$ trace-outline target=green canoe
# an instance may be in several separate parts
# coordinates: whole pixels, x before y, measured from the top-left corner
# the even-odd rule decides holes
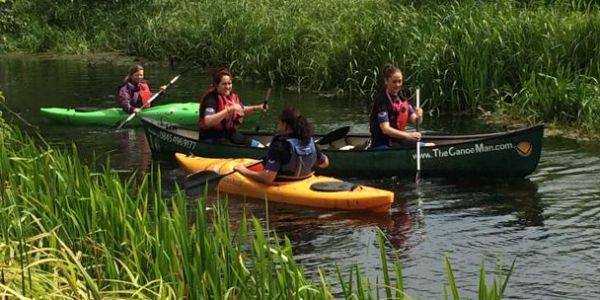
[[[87,107],[79,108],[44,107],[40,109],[41,116],[53,123],[62,124],[100,126],[117,126],[130,115],[119,108],[91,108]],[[198,115],[199,105],[198,102],[174,103],[158,105],[142,110],[138,117],[133,118],[126,126],[137,126],[141,125],[141,120],[140,116],[182,125],[196,125],[198,122]],[[259,114],[252,114],[245,118],[245,128],[250,128],[257,122]]]
[[[421,148],[421,177],[463,176],[510,177],[524,177],[532,173],[537,167],[541,154],[544,126],[540,124],[532,127],[512,131],[469,135],[439,136],[423,136],[423,142],[433,142],[437,146]],[[416,166],[416,148],[378,150],[364,149],[370,139],[368,135],[351,134],[329,144],[320,147],[329,158],[330,164],[329,168],[317,170],[320,174],[347,177],[376,178],[396,176],[415,176]],[[206,143],[198,140],[198,130],[143,118],[146,138],[154,155],[166,155],[172,158],[174,152],[189,153],[204,157],[227,158],[263,158],[267,151],[263,148],[252,148],[244,146]],[[265,144],[270,141],[271,135],[266,133],[245,132],[249,135]]]

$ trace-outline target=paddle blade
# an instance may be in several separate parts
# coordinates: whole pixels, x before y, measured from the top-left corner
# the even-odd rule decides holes
[[[219,180],[223,178],[227,174],[220,174],[216,172],[208,170],[205,170],[189,175],[185,178],[184,185],[185,192],[189,195],[198,194],[205,189],[209,190],[213,190],[218,184]]]
[[[328,144],[345,137],[348,133],[350,130],[350,126],[344,126],[326,134],[314,142],[320,145],[324,145]]]

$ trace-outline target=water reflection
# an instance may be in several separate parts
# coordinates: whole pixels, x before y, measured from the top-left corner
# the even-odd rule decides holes
[[[515,220],[503,222],[505,226],[513,226],[517,225],[526,226],[543,226],[543,208],[540,203],[540,198],[537,193],[538,188],[537,184],[528,179],[522,179],[518,178],[510,179],[488,179],[466,178],[445,178],[447,179],[437,179],[436,188],[432,188],[432,193],[437,193],[444,192],[447,201],[441,209],[448,211],[455,210],[468,210],[475,209],[475,213],[479,215],[499,216],[504,215],[515,215]],[[440,191],[440,187],[444,187],[445,191]],[[446,192],[449,190],[456,191],[451,193]],[[432,208],[433,211],[438,208]]]

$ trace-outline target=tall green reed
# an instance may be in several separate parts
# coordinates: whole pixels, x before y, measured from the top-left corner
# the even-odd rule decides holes
[[[53,149],[43,142],[37,142],[0,119],[0,234],[0,271],[4,278],[0,283],[0,294],[29,299],[47,296],[94,299],[107,298],[172,299],[186,298],[255,299],[278,298],[329,299],[339,296],[332,289],[326,270],[319,270],[320,277],[317,282],[307,278],[302,267],[294,260],[291,240],[283,238],[263,227],[257,218],[248,219],[244,213],[234,226],[227,209],[227,200],[219,201],[214,210],[209,210],[205,198],[198,199],[198,205],[191,205],[180,190],[170,197],[163,197],[159,170],[152,170],[150,175],[123,177],[112,171],[108,160],[103,164],[104,169],[96,171],[81,163],[75,146],[69,152]],[[385,235],[379,231],[378,238],[383,268],[382,284],[377,278],[374,283],[355,265],[347,278],[338,267],[336,273],[345,299],[379,299],[381,293],[401,299],[410,297],[405,295],[401,268],[396,257],[392,274],[388,270]],[[96,160],[88,165],[97,166]]]

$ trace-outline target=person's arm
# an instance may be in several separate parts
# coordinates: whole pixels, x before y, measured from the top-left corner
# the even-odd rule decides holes
[[[389,137],[399,139],[404,139],[410,141],[417,141],[421,138],[421,134],[418,132],[408,132],[396,129],[391,126],[389,122],[388,107],[385,100],[379,99],[375,99],[376,103],[377,121],[381,130],[383,134]]]
[[[138,108],[137,112],[135,107],[131,105],[131,96],[129,92],[129,88],[127,82],[120,87],[120,88],[118,92],[118,96],[121,108],[126,112],[130,114],[136,112],[134,113],[140,112]]]
[[[413,105],[409,106],[409,110],[410,120],[411,122],[416,124],[417,120],[418,121],[420,125],[423,121],[423,111],[420,107],[416,109],[415,109],[411,106]]]
[[[216,126],[220,122],[224,119],[228,118],[233,116],[235,110],[240,110],[243,108],[237,104],[229,106],[224,109],[220,111],[217,111],[218,107],[217,99],[209,96],[203,104],[202,111],[202,117],[204,118],[204,122],[205,126],[210,127]]]
[[[389,122],[381,122],[383,123],[379,123],[380,128],[385,135],[394,138],[401,139],[405,139],[411,141],[418,141],[421,137],[421,133],[419,132],[408,132],[399,130],[390,126]]]
[[[276,177],[284,159],[285,153],[289,153],[289,145],[286,141],[279,140],[276,136],[271,142],[268,150],[264,168],[259,172],[250,170],[243,166],[238,166],[234,168],[242,174],[262,183],[273,185],[275,182]]]
[[[278,172],[274,171],[271,171],[267,169],[264,169],[258,172],[256,171],[251,170],[244,166],[235,166],[237,167],[233,168],[245,176],[249,177],[254,180],[263,183],[271,185],[273,185]]]
[[[317,167],[322,168],[327,168],[329,165],[329,161],[327,156],[321,152],[321,150],[317,147],[316,146],[317,152],[317,164],[316,162]]]
[[[245,106],[244,109],[244,114],[247,115],[254,114],[252,113],[259,112],[266,112],[268,109],[268,105],[266,105],[263,109],[263,104],[258,104],[260,105]]]
[[[329,166],[329,162],[328,158],[325,154],[321,153],[320,155],[320,159],[318,160],[317,165],[320,168],[327,168]]]

